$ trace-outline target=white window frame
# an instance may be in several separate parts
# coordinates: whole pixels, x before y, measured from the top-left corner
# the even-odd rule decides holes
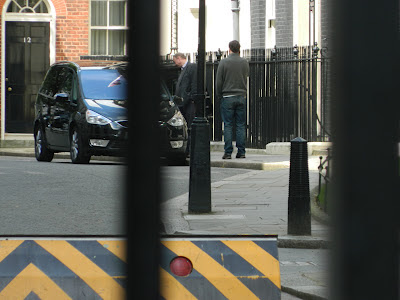
[[[109,53],[109,31],[114,30],[124,30],[126,35],[124,50],[124,55],[116,55],[118,56],[127,56],[127,44],[126,46],[127,38],[128,27],[127,25],[128,21],[127,6],[128,0],[90,0],[89,26],[89,53],[91,56],[117,56]],[[92,1],[98,1],[107,2],[107,26],[92,26],[92,4],[91,6]],[[125,2],[125,24],[122,26],[113,26],[109,25],[110,23],[110,2]],[[96,55],[92,54],[92,30],[106,30],[106,54],[100,54]]]

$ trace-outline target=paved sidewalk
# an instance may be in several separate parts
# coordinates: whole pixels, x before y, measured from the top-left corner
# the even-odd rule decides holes
[[[248,169],[248,172],[215,182],[211,184],[212,202],[212,212],[208,214],[188,214],[188,193],[162,203],[161,212],[165,233],[170,234],[203,234],[210,235],[223,234],[232,235],[239,234],[262,235],[267,234],[278,235],[278,243],[281,266],[281,275],[282,291],[303,299],[327,299],[327,257],[329,250],[316,250],[320,248],[327,248],[329,243],[329,235],[327,223],[327,218],[312,200],[312,236],[291,236],[287,234],[287,220],[290,158],[288,154],[280,155],[265,155],[263,151],[249,149],[246,154],[246,159],[235,159],[235,152],[231,160],[222,160],[223,153],[212,147],[211,158],[211,167],[241,168]],[[309,169],[310,189],[313,199],[318,187],[318,174],[319,156],[309,156]],[[0,148],[0,155],[27,156],[34,157],[34,148]],[[118,160],[118,158],[102,157],[93,157],[92,160]],[[69,153],[55,155],[60,158],[69,158]],[[285,248],[296,248],[289,254],[285,254]]]
[[[288,190],[289,186],[289,155],[265,155],[257,153],[247,153],[245,159],[222,160],[223,152],[212,151],[211,156],[211,167],[237,167],[251,169],[249,172],[221,180],[211,184],[212,203],[212,212],[208,214],[188,214],[188,193],[169,200],[162,204],[161,211],[163,223],[167,234],[201,234],[206,235],[221,234],[232,235],[239,234],[260,235],[269,234],[278,235],[278,246],[280,250],[282,291],[289,293],[303,299],[327,299],[327,280],[328,256],[329,250],[315,250],[319,248],[327,248],[329,244],[329,229],[327,225],[328,219],[312,201],[312,236],[291,236],[287,234]],[[309,157],[309,171],[310,187],[313,199],[318,187],[318,166],[320,161],[318,156]],[[296,248],[294,253],[285,256],[284,248]]]
[[[306,240],[327,242],[328,228],[323,222],[316,221],[313,217],[312,224],[312,237],[287,236],[288,191],[289,187],[289,155],[246,154],[246,159],[240,159],[222,160],[223,152],[212,152],[211,154],[211,167],[241,168],[250,169],[247,173],[237,175],[211,184],[212,202],[212,212],[208,214],[188,214],[188,193],[166,201],[162,207],[164,225],[167,233],[212,234],[278,234],[281,239]],[[319,156],[309,157],[309,168],[310,190],[316,192],[318,185],[318,174]],[[317,214],[319,208],[312,204],[313,213]],[[309,247],[322,247],[317,245],[313,245],[309,243]],[[177,217],[183,219],[178,222]]]

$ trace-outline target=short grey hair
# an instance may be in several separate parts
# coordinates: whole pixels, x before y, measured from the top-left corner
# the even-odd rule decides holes
[[[178,52],[179,53],[174,54],[173,58],[178,58],[179,57],[185,59],[187,59],[186,55],[182,53]]]

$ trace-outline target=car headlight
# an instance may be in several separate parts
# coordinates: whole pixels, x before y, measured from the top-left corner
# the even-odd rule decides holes
[[[176,127],[183,126],[185,121],[185,120],[182,114],[179,110],[177,110],[173,117],[167,122],[170,125]]]
[[[112,121],[105,117],[97,113],[90,110],[87,110],[86,113],[86,121],[90,124],[102,125],[106,125],[112,122]]]

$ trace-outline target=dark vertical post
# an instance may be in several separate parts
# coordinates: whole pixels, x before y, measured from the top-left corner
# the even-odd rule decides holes
[[[307,82],[306,97],[306,133],[302,136],[304,136],[309,140],[311,139],[312,125],[312,72],[312,61],[313,55],[312,51],[312,47],[311,45],[307,47],[309,52],[308,54],[307,67],[306,71],[307,73],[306,78]]]
[[[297,44],[293,47],[294,60],[293,64],[294,64],[293,94],[294,96],[291,104],[292,110],[292,116],[293,124],[292,131],[290,132],[293,136],[290,137],[293,138],[296,136],[300,136],[299,123],[299,104],[298,106],[299,100],[299,89],[298,87],[300,83],[299,80],[299,61],[298,57],[299,51]]]
[[[213,101],[214,115],[213,114],[214,121],[214,140],[217,141],[222,141],[222,121],[220,111],[220,101],[221,100],[216,97],[216,82],[217,81],[213,80],[213,85],[214,83],[213,89],[214,93],[213,95],[214,103]],[[216,62],[215,59],[213,64],[214,70],[214,78],[216,78],[217,70],[218,70],[218,66],[222,56],[222,52],[219,48],[217,53],[216,51]]]
[[[400,184],[398,143],[399,139],[399,54],[399,1],[386,1],[384,5],[378,5],[373,1],[353,0],[332,0],[334,14],[332,18],[335,39],[332,48],[332,78],[334,135],[333,152],[334,160],[332,176],[335,187],[334,200],[328,204],[334,220],[334,242],[335,246],[333,266],[332,299],[341,300],[400,299],[399,282],[399,249],[400,245],[399,190]],[[383,51],[379,53],[379,60],[371,61],[370,52],[361,50],[363,45],[374,45],[381,46]],[[374,22],[370,22],[373,15]]]
[[[308,156],[307,141],[299,137],[291,140],[290,161],[289,188],[288,211],[288,234],[297,235],[311,235],[311,222],[310,199],[309,183],[308,160]]]
[[[128,242],[127,299],[159,299],[159,279],[158,275],[159,263],[159,204],[160,190],[159,167],[159,139],[158,124],[160,95],[159,62],[159,0],[149,0],[145,1],[128,1],[130,31],[128,36],[129,72],[128,116],[130,125],[129,132],[129,148],[127,160],[126,185],[126,213],[125,220],[127,228]],[[138,147],[137,141],[143,143],[144,147]]]
[[[197,75],[197,87],[196,108],[196,116],[192,123],[191,136],[190,180],[189,187],[189,212],[194,213],[207,213],[211,212],[211,187],[210,164],[210,151],[209,124],[205,116],[205,29],[205,0],[199,0],[199,37],[198,52]]]
[[[317,85],[319,80],[318,79],[318,54],[319,50],[317,42],[315,42],[312,51],[312,86],[311,107],[312,105],[311,112],[311,117],[310,115],[311,123],[310,133],[311,141],[313,142],[317,141],[317,103],[318,89]]]

